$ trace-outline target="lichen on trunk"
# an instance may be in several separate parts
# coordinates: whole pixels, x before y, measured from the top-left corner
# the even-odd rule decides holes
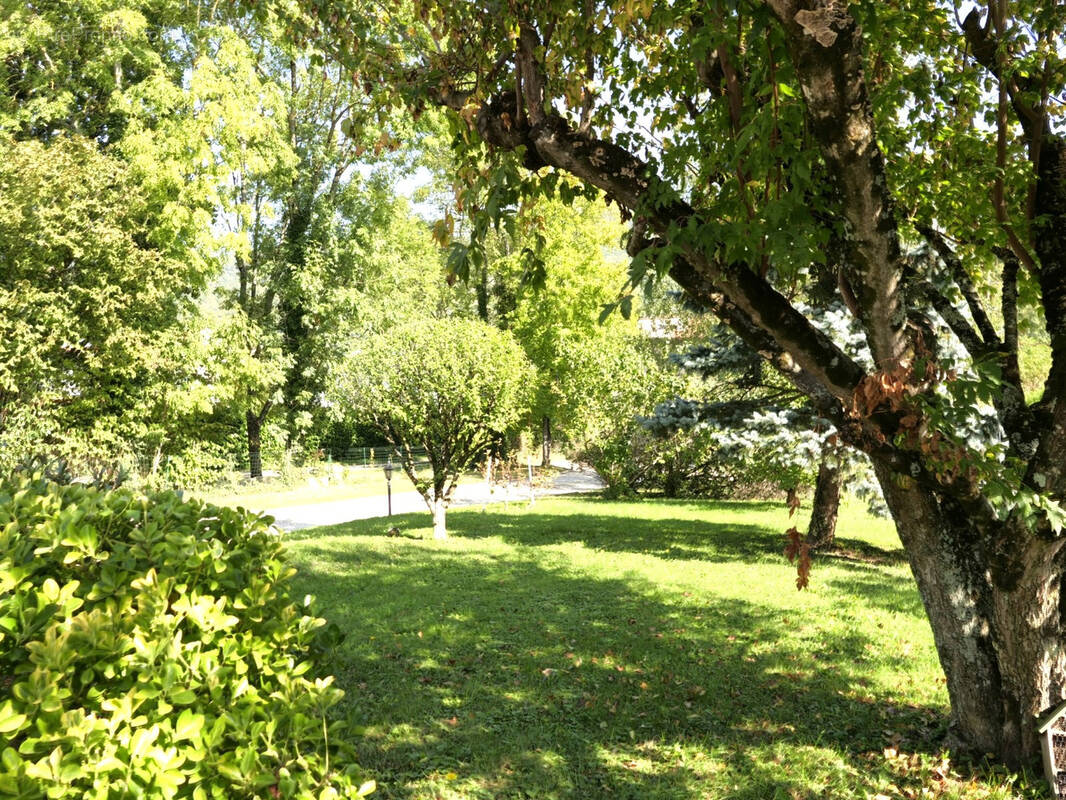
[[[885,498],[893,515],[930,622],[952,706],[948,745],[977,755],[992,754],[1014,768],[1029,764],[1040,754],[1036,723],[1041,715],[1061,701],[1066,684],[1066,653],[1063,648],[1062,595],[1063,568],[1058,542],[1032,538],[1024,570],[1012,588],[996,585],[977,531],[979,526],[957,503],[905,482],[882,468],[878,472]]]

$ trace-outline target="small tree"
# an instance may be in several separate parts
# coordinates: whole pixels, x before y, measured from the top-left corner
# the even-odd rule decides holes
[[[445,515],[459,476],[491,445],[495,438],[513,428],[528,410],[528,397],[533,378],[531,364],[510,334],[479,321],[447,319],[409,323],[374,337],[352,354],[347,374],[338,377],[334,401],[348,417],[377,429],[399,454],[402,466],[433,514],[434,538],[446,538]],[[429,480],[417,476],[413,448],[424,447],[432,474]]]

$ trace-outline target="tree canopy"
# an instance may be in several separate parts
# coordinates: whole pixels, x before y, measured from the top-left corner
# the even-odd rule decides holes
[[[0,440],[59,448],[72,439],[161,447],[187,409],[244,420],[250,448],[272,407],[286,409],[278,437],[292,445],[317,424],[327,364],[348,339],[406,317],[363,279],[416,294],[441,264],[424,250],[426,229],[401,207],[365,202],[363,178],[403,140],[418,143],[414,119],[443,121],[450,137],[451,205],[434,231],[449,279],[484,277],[500,236],[518,247],[509,266],[540,280],[554,243],[530,223],[534,201],[608,202],[627,225],[628,286],[603,302],[629,316],[639,291],[668,276],[773,367],[832,429],[831,439],[868,455],[895,520],[932,624],[952,703],[953,735],[967,748],[1018,763],[1034,753],[1036,717],[1066,696],[1066,297],[1066,7],[1029,0],[958,6],[925,0],[842,4],[833,0],[445,2],[306,0],[203,5],[151,0],[79,0],[13,6],[0,22],[0,245],[3,308],[0,374]],[[539,335],[567,318],[513,302],[505,312],[536,353],[562,352],[568,339]],[[1047,343],[1046,375],[1024,375],[1026,336]],[[856,349],[826,317],[845,308],[864,346]],[[465,342],[445,357],[462,362],[473,344]],[[442,360],[439,353],[416,364],[425,372]],[[417,264],[391,264],[394,251]],[[206,287],[221,290],[213,308]]]
[[[36,141],[8,143],[0,169],[0,315],[0,440],[10,452],[20,452],[18,437],[52,437],[61,453],[79,445],[101,450],[122,444],[114,429],[123,415],[129,427],[141,426],[163,400],[159,385],[178,380],[184,369],[176,352],[182,340],[174,328],[187,313],[204,276],[175,253],[146,245],[156,222],[150,203],[124,163],[101,153],[83,137],[61,138],[47,147]]]
[[[5,364],[0,368],[0,463],[9,464],[32,454],[62,455],[81,471],[94,458],[152,472],[153,479],[196,484],[236,462],[243,438],[251,472],[259,475],[262,448],[274,459],[315,453],[326,421],[321,403],[326,373],[350,336],[372,318],[379,327],[440,300],[440,259],[426,225],[393,190],[399,166],[409,160],[418,137],[409,118],[370,107],[363,85],[312,47],[298,47],[282,35],[274,14],[256,16],[233,4],[176,4],[151,0],[81,0],[72,4],[14,4],[0,21],[0,148],[3,154],[5,268],[1,272]]]

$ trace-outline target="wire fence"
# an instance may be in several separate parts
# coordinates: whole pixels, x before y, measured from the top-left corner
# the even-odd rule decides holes
[[[402,458],[391,446],[382,446],[380,447],[350,447],[342,451],[330,453],[328,457],[331,461],[353,467],[383,467],[390,459],[398,468]],[[410,453],[416,467],[428,464],[427,455],[425,448],[411,448]]]

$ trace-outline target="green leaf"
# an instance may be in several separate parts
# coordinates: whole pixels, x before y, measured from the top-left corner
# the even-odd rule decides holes
[[[201,731],[204,725],[205,719],[203,715],[194,712],[190,709],[185,709],[181,713],[175,723],[174,734],[174,739],[178,741],[199,739]]]
[[[0,704],[0,733],[11,733],[19,729],[27,721],[27,716],[16,711],[11,700],[9,699]]]
[[[170,702],[176,705],[191,705],[196,701],[197,697],[196,693],[189,689],[182,689],[170,694],[169,697]]]
[[[233,783],[242,784],[245,782],[245,777],[236,765],[226,762],[219,762],[215,764],[215,769],[221,774]]]

